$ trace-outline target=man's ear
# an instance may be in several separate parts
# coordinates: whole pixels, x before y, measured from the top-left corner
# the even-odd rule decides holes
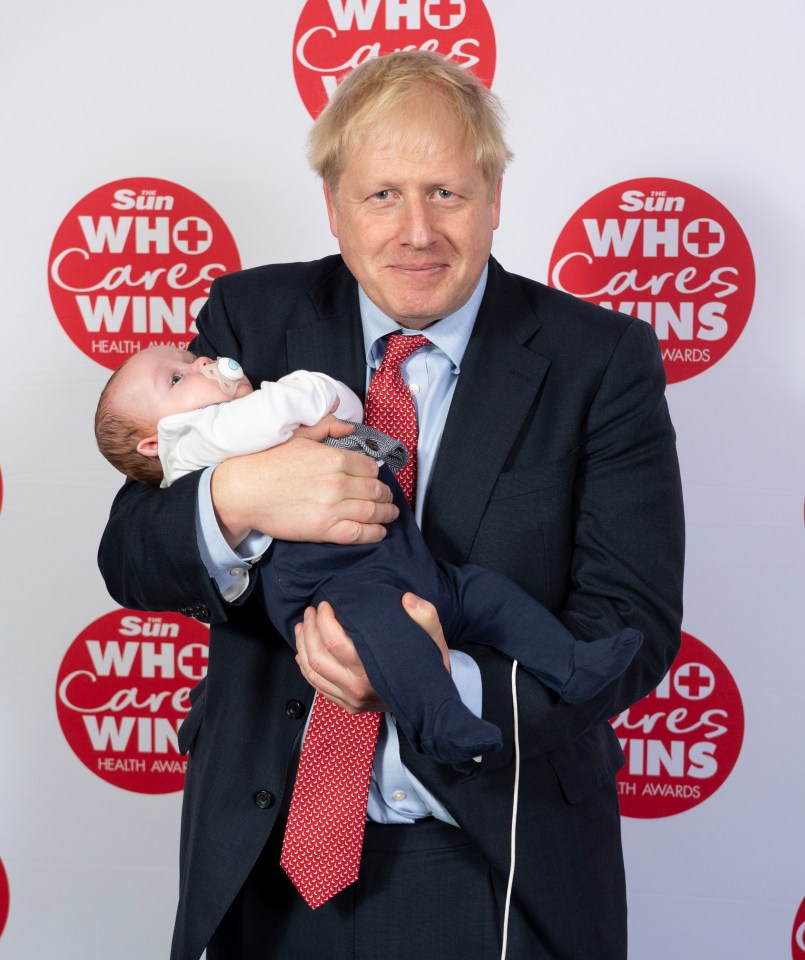
[[[158,457],[158,438],[157,434],[139,441],[136,448],[138,452],[147,457]]]
[[[493,231],[498,228],[500,221],[501,198],[503,181],[502,175],[498,180],[495,189],[492,202],[493,220]]]
[[[325,183],[323,187],[326,204],[329,223],[332,235],[337,238],[338,237],[337,216],[334,199],[330,187]]]

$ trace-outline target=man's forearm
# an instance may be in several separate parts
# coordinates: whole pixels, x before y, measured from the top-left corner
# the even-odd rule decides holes
[[[198,489],[196,525],[196,535],[199,552],[210,577],[216,584],[221,595],[227,602],[233,602],[241,597],[249,587],[252,568],[262,557],[270,545],[271,538],[252,531],[231,546],[221,529],[212,502],[210,485],[213,469],[209,468],[202,473]]]
[[[198,474],[192,474],[180,480],[169,489],[161,490],[130,481],[121,490],[114,501],[98,552],[99,568],[111,596],[124,607],[147,610],[206,610],[213,621],[225,619],[224,605],[207,572],[197,546],[196,525]]]

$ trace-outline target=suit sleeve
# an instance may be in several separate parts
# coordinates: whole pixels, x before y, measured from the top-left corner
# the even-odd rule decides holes
[[[161,611],[176,610],[206,621],[218,622],[226,619],[226,605],[208,574],[198,551],[195,526],[198,480],[200,475],[198,471],[181,478],[168,489],[158,489],[133,481],[127,481],[115,498],[99,548],[98,563],[109,593],[121,605],[136,609]],[[219,355],[240,359],[240,345],[232,329],[218,282],[213,282],[209,299],[198,317],[199,334],[189,346],[192,352],[214,357]]]
[[[635,320],[625,329],[607,365],[587,414],[573,491],[573,545],[567,596],[558,617],[578,640],[591,640],[630,627],[643,632],[644,643],[626,672],[593,699],[571,707],[522,670],[517,678],[521,742],[532,755],[560,748],[600,721],[613,717],[648,694],[666,674],[679,648],[682,605],[684,526],[681,486],[674,435],[664,395],[665,379],[658,342],[650,326]],[[484,678],[484,717],[506,729],[511,729],[511,698],[503,693],[511,684],[511,664],[490,650],[474,645],[466,648],[477,660]],[[495,767],[511,758],[511,743],[489,762]]]

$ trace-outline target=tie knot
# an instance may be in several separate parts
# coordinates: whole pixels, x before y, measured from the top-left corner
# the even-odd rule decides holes
[[[383,366],[397,368],[412,354],[422,347],[431,342],[422,334],[414,335],[407,335],[396,333],[389,336],[386,352],[382,364]]]

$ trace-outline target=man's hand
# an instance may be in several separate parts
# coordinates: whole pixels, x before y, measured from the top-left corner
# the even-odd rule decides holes
[[[300,428],[292,439],[267,451],[226,460],[214,470],[211,486],[212,501],[220,528],[230,546],[235,547],[253,530],[284,540],[349,544],[375,542],[385,538],[385,525],[398,517],[389,488],[377,479],[378,464],[362,454],[330,447],[319,442],[327,436],[344,437],[355,429],[329,414],[317,426]]]
[[[303,622],[296,626],[297,662],[304,677],[316,690],[352,714],[368,711],[386,711],[387,707],[378,697],[371,685],[353,643],[336,618],[332,606],[325,601],[316,608],[310,607],[306,610]],[[436,609],[433,604],[407,592],[402,599],[404,609],[415,623],[425,630],[438,646],[446,669],[450,671],[449,654]]]
[[[403,607],[410,618],[429,635],[439,648],[443,661],[446,670],[450,673],[451,669],[448,649],[436,608],[432,603],[423,599],[408,591],[402,598]]]
[[[326,602],[321,602],[317,608],[307,607],[302,624],[296,624],[297,662],[304,677],[317,691],[353,715],[367,711],[386,711],[387,707],[378,697],[371,685],[352,641],[336,619],[332,606]]]

